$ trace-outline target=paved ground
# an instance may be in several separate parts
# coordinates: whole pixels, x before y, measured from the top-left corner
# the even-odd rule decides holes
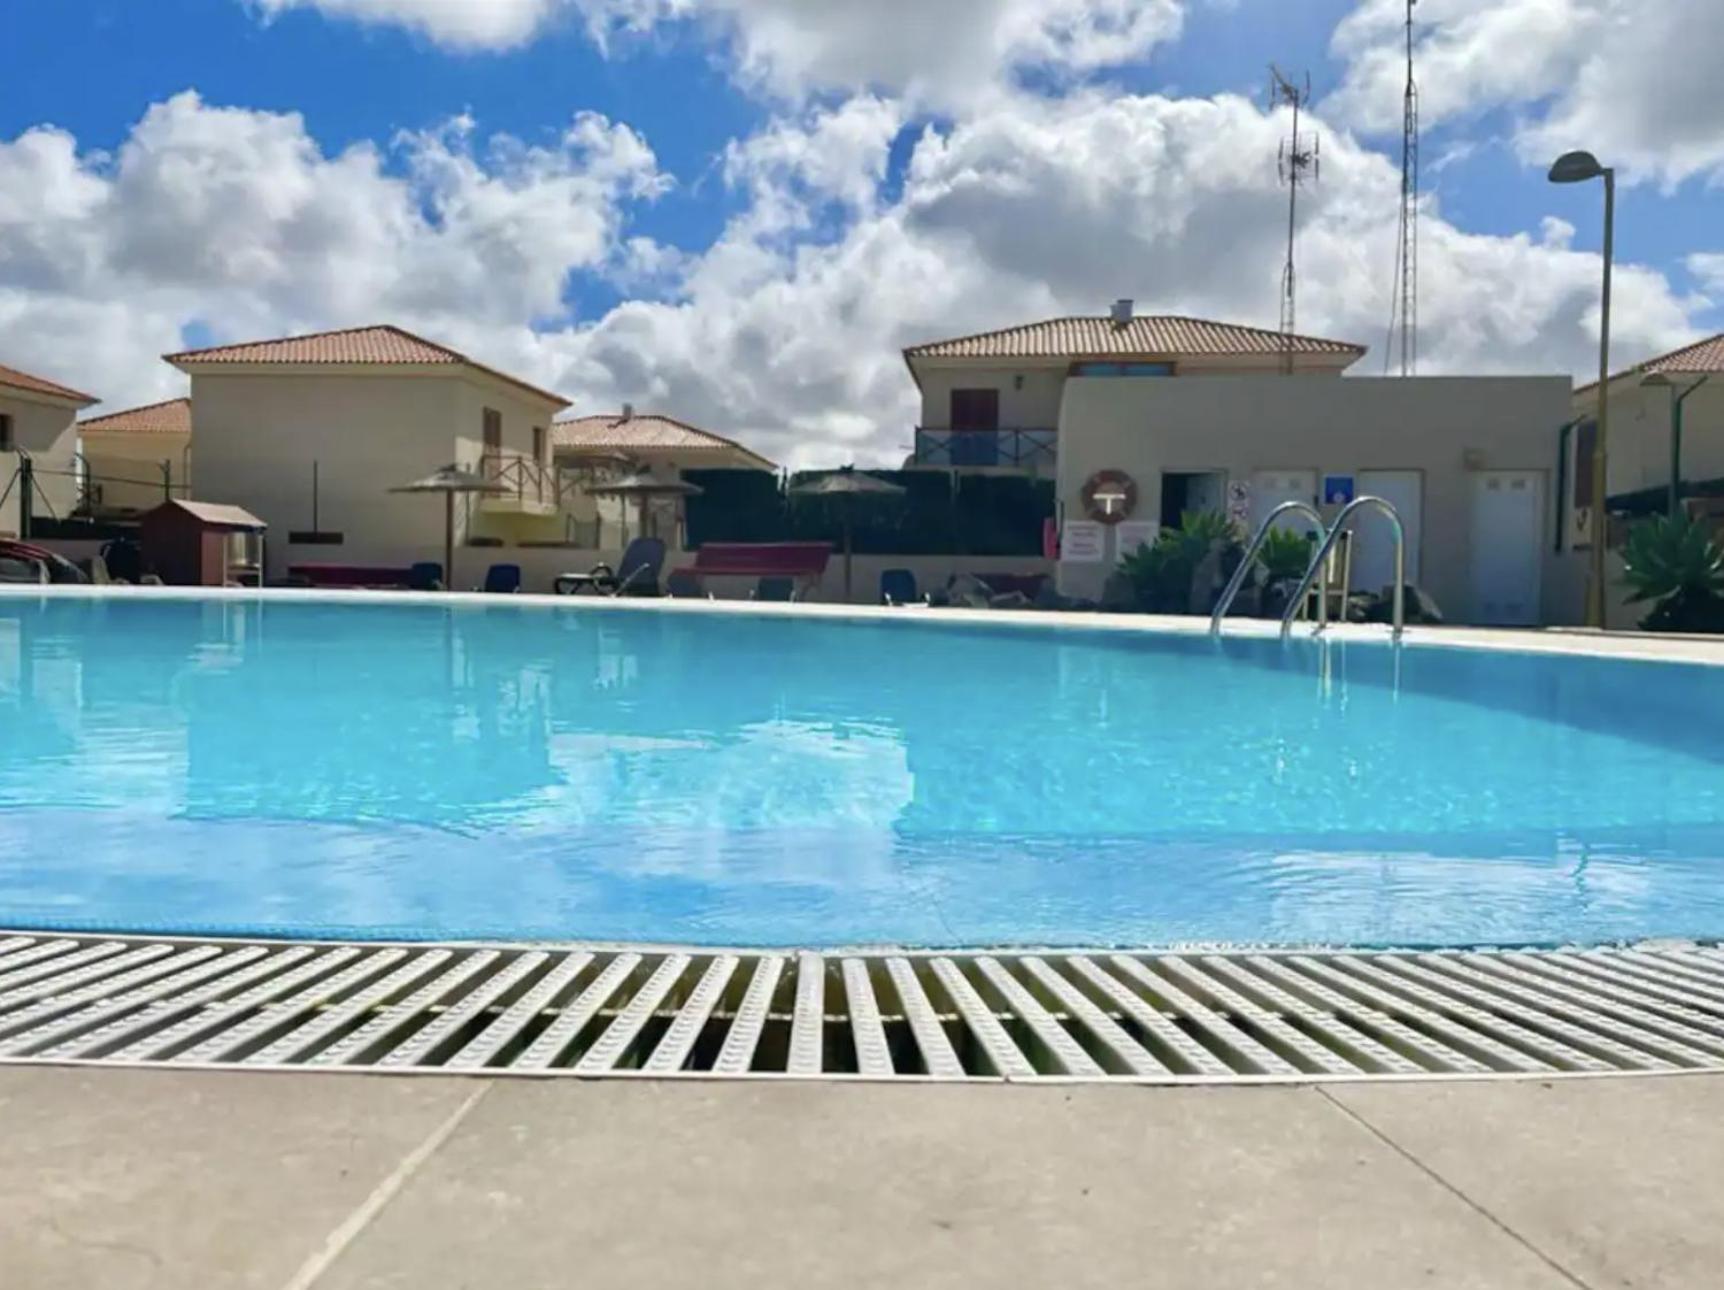
[[[1178,1089],[456,1080],[0,1068],[0,1284],[11,1290],[259,1287],[282,1290],[616,1287],[988,1287],[1269,1287],[1332,1290],[1717,1287],[1724,1279],[1724,1077],[1267,1089]]]

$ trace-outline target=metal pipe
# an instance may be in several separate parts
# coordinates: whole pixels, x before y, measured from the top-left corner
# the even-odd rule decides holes
[[[1705,374],[1679,393],[1672,387],[1673,398],[1670,443],[1670,462],[1671,478],[1669,494],[1669,513],[1673,518],[1681,510],[1681,456],[1683,436],[1683,415],[1685,401],[1709,381],[1711,374]]]
[[[1596,446],[1593,462],[1593,488],[1594,528],[1591,556],[1590,625],[1600,629],[1606,627],[1606,551],[1609,521],[1607,468],[1610,380],[1610,350],[1615,201],[1616,189],[1614,168],[1605,167],[1602,172],[1605,185],[1603,273]]]
[[[1329,535],[1318,510],[1312,504],[1299,500],[1290,500],[1279,505],[1265,518],[1246,550],[1244,557],[1227,584],[1212,614],[1210,628],[1211,636],[1218,635],[1224,618],[1240,590],[1273,526],[1283,515],[1296,512],[1307,516],[1316,527],[1319,544],[1323,544]],[[1319,612],[1320,618],[1326,618],[1326,596],[1320,603]]]
[[[1289,636],[1294,618],[1301,603],[1341,535],[1347,528],[1355,512],[1367,507],[1379,509],[1390,520],[1395,541],[1395,580],[1392,602],[1393,635],[1398,641],[1404,630],[1405,552],[1404,526],[1394,506],[1384,499],[1373,496],[1360,496],[1350,503],[1340,512],[1309,566],[1296,592],[1283,613],[1281,635],[1284,640]],[[1318,631],[1323,630],[1324,624],[1319,623]]]

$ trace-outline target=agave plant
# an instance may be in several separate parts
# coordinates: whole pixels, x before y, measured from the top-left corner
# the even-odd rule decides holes
[[[1186,512],[1178,529],[1164,529],[1153,544],[1142,546],[1122,560],[1121,570],[1135,586],[1140,604],[1150,612],[1184,613],[1189,609],[1193,580],[1200,562],[1219,544],[1225,554],[1238,548],[1240,535],[1237,525],[1220,512]]]
[[[1645,519],[1631,527],[1623,550],[1624,580],[1632,590],[1630,602],[1655,602],[1654,608],[1640,624],[1648,631],[1724,631],[1724,550],[1704,525],[1686,513]]]
[[[1265,536],[1258,558],[1268,580],[1274,582],[1302,577],[1308,568],[1313,554],[1314,538],[1310,535],[1283,529],[1273,529]]]

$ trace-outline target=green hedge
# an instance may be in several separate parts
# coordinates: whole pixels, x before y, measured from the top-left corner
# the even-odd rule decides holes
[[[841,541],[844,507],[852,509],[854,549],[861,554],[898,555],[951,554],[985,556],[1041,556],[1044,521],[1055,513],[1053,482],[1018,476],[967,475],[940,471],[868,471],[907,490],[902,497],[806,497],[787,494],[787,487],[822,472],[794,475],[787,482],[764,472],[740,470],[685,470],[684,478],[705,490],[687,501],[688,542],[694,548],[706,542]]]

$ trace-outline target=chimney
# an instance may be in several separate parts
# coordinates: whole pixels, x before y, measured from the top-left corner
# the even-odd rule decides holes
[[[1113,303],[1110,313],[1113,324],[1120,327],[1128,325],[1134,317],[1134,301],[1129,298],[1120,298]]]
[[[621,421],[628,421],[632,419],[634,415],[634,404],[626,402],[622,405]]]

